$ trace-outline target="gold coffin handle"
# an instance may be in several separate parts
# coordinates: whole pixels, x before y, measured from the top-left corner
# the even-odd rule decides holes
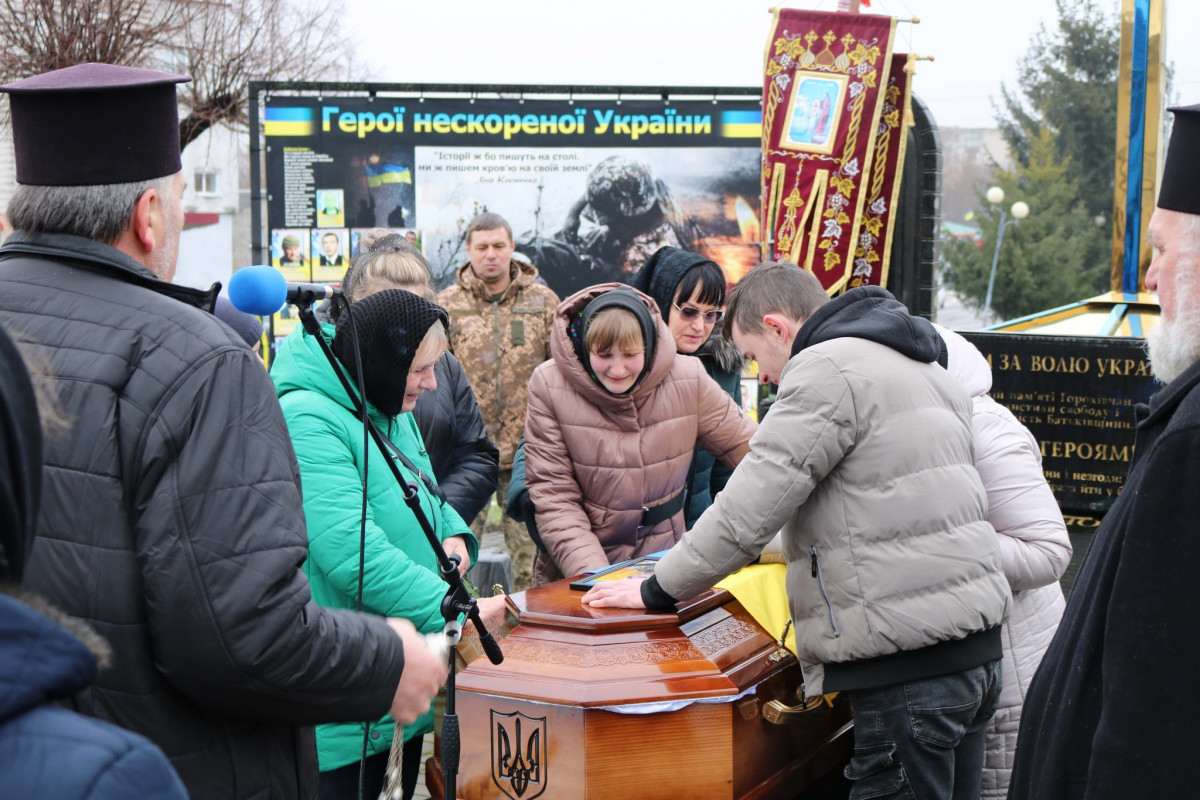
[[[785,725],[798,721],[805,715],[819,708],[825,704],[824,698],[819,695],[809,699],[801,704],[794,706],[789,706],[778,700],[771,700],[764,704],[762,713],[763,719],[772,724]]]

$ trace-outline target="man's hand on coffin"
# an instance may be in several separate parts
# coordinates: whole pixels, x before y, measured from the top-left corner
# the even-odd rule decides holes
[[[646,607],[642,599],[641,590],[642,583],[651,576],[641,575],[623,579],[601,582],[585,593],[582,599],[582,603],[597,607],[604,607],[642,609]]]

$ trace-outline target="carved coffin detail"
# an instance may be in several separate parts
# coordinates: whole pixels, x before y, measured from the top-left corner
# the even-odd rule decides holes
[[[456,706],[461,732],[461,758],[456,786],[462,800],[528,800],[532,798],[584,800],[677,800],[684,797],[723,800],[789,800],[827,772],[845,764],[852,747],[847,703],[819,708],[789,726],[775,725],[763,719],[762,710],[771,700],[793,704],[802,679],[795,657],[779,647],[729,593],[715,590],[680,606],[675,614],[582,606],[580,593],[563,581],[510,597],[511,611],[520,621],[500,643],[506,658],[499,666],[477,657],[457,675]],[[441,797],[440,763],[435,757],[426,768],[431,797]],[[645,703],[663,704],[657,713],[626,713]]]
[[[692,637],[692,642],[706,657],[711,658],[721,653],[731,649],[737,645],[750,639],[760,631],[756,626],[736,617],[731,617],[703,631]]]
[[[589,648],[514,640],[507,640],[504,646],[505,659],[510,659],[585,667],[614,666],[624,664],[647,664],[701,659],[708,653],[689,642],[671,642]]]

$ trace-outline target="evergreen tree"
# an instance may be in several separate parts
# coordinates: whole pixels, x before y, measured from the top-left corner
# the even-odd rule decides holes
[[[1026,162],[1009,171],[996,170],[994,183],[1005,191],[1006,226],[997,266],[992,303],[993,314],[999,319],[1011,319],[1090,297],[1107,290],[1108,277],[1107,240],[1096,237],[1097,227],[1072,177],[1074,170],[1070,161],[1058,158],[1056,136],[1046,126],[1030,141]],[[967,239],[949,242],[943,250],[943,275],[950,285],[977,308],[984,305],[1002,209],[991,206],[981,194],[978,206],[983,246]],[[1012,225],[1011,205],[1021,199],[1031,207],[1028,218]]]
[[[1057,158],[1072,163],[1072,179],[1078,184],[1080,196],[1092,216],[1111,216],[1113,197],[1117,114],[1120,29],[1119,18],[1104,13],[1095,0],[1056,0],[1059,21],[1054,32],[1042,26],[1019,65],[1019,95],[1002,86],[1002,103],[997,122],[1018,163],[1028,167],[1034,143],[1045,127],[1054,132]]]
[[[1096,0],[1055,0],[1059,19],[1052,31],[1042,26],[1019,64],[1019,92],[1004,87],[996,120],[1016,162],[1013,171],[994,169],[992,183],[1006,190],[1005,209],[1018,199],[1029,203],[1030,218],[1005,230],[993,292],[992,309],[996,319],[1018,317],[1106,292],[1109,282],[1118,90],[1120,20],[1102,10]],[[1000,209],[992,208],[981,195],[976,207],[982,233],[982,247],[961,240],[947,244],[944,253],[946,279],[969,303],[983,307],[997,237]]]

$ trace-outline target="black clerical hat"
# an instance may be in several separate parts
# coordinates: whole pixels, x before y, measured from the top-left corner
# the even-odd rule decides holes
[[[0,86],[10,97],[17,183],[28,185],[102,185],[143,181],[175,174],[181,167],[175,84],[190,81],[188,76],[107,64],[87,63],[41,74]]]
[[[1200,215],[1200,105],[1169,108],[1174,114],[1174,122],[1165,162],[1157,203],[1158,207],[1181,212]]]

